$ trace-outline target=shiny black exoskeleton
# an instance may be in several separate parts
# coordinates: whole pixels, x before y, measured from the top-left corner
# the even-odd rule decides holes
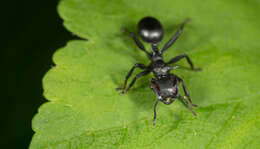
[[[144,42],[150,43],[152,47],[152,51],[151,53],[147,51],[142,43],[137,38],[134,33],[130,32],[123,28],[123,32],[128,33],[132,38],[140,49],[145,52],[147,56],[152,62],[147,66],[143,64],[137,63],[135,64],[127,75],[125,79],[123,87],[116,89],[119,90],[124,90],[120,93],[122,94],[126,93],[134,84],[137,78],[144,76],[152,72],[155,77],[151,81],[151,88],[155,93],[157,97],[154,107],[154,113],[153,126],[156,122],[156,108],[159,100],[160,101],[168,105],[172,103],[176,99],[180,99],[189,109],[196,117],[196,113],[192,109],[192,107],[197,107],[194,103],[193,105],[190,97],[183,80],[176,75],[170,73],[170,71],[178,68],[180,66],[172,66],[169,64],[174,64],[185,57],[190,66],[192,70],[201,70],[195,68],[189,57],[185,54],[180,55],[173,58],[169,62],[164,62],[162,54],[170,47],[171,47],[178,38],[182,32],[185,24],[190,20],[186,19],[182,24],[176,34],[165,44],[161,50],[158,50],[157,44],[162,40],[164,32],[162,26],[158,20],[152,17],[145,17],[139,22],[138,27],[138,32]],[[127,80],[128,80],[135,68],[145,69],[136,75],[128,87],[126,88],[127,84]],[[179,83],[181,83],[185,94],[185,96],[181,96],[179,92]]]

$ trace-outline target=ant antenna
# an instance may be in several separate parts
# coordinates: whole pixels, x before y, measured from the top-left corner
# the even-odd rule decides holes
[[[158,99],[155,103],[154,108],[154,113],[153,126],[155,126],[156,122],[156,108],[158,104],[158,100],[159,101]]]

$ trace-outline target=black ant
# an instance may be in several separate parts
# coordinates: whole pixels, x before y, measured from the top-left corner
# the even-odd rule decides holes
[[[139,48],[146,53],[147,57],[152,61],[147,67],[143,64],[137,63],[133,66],[127,75],[125,79],[123,87],[116,89],[119,90],[123,90],[120,94],[125,94],[133,85],[135,83],[136,79],[146,75],[153,71],[155,78],[152,78],[151,83],[151,88],[156,93],[157,99],[154,105],[154,114],[153,125],[157,124],[156,123],[156,108],[159,101],[163,102],[163,103],[168,105],[172,103],[176,98],[181,100],[188,108],[192,112],[195,117],[196,113],[192,109],[192,107],[197,107],[197,105],[193,104],[189,94],[183,80],[175,74],[171,74],[170,71],[178,68],[180,66],[170,66],[170,64],[174,64],[185,57],[190,66],[192,70],[200,70],[199,68],[195,68],[193,64],[188,55],[184,54],[174,57],[170,61],[165,63],[162,55],[168,48],[172,46],[181,34],[185,25],[189,20],[188,18],[183,22],[176,34],[166,43],[160,51],[158,49],[157,43],[161,41],[163,37],[164,31],[160,22],[156,19],[152,17],[144,17],[138,24],[138,31],[143,41],[148,42],[146,43],[151,43],[152,49],[152,53],[148,52],[143,45],[138,39],[134,33],[130,32],[123,28],[122,31],[129,34]],[[128,87],[126,89],[127,81],[131,75],[135,68],[145,69],[136,75]],[[184,89],[185,96],[181,96],[179,93],[179,83],[182,83],[183,91]]]

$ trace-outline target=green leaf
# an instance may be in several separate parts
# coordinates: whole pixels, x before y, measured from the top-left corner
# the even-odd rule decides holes
[[[260,135],[260,84],[260,63],[259,59],[260,55],[259,28],[260,6],[258,1],[228,0],[217,0],[211,1],[199,0],[195,1],[189,0],[176,1],[168,0],[157,1],[153,0],[120,0],[61,0],[58,9],[67,29],[88,41],[70,41],[66,46],[55,53],[53,58],[56,65],[45,76],[43,80],[44,95],[49,101],[41,106],[38,113],[33,120],[33,130],[36,132],[29,148],[34,149],[50,148],[73,149],[98,148],[190,148],[202,149],[200,148],[219,149],[258,148]],[[123,84],[124,77],[133,65],[137,62],[147,64],[149,63],[143,52],[139,50],[130,38],[119,31],[123,26],[136,33],[136,23],[145,16],[153,16],[159,19],[165,28],[165,36],[160,47],[176,32],[178,26],[184,19],[189,17],[193,20],[186,26],[180,38],[165,54],[166,60],[184,52],[188,54],[197,67],[202,67],[204,71],[196,72],[178,69],[174,72],[185,81],[194,103],[201,106],[195,110],[199,117],[195,117],[178,101],[168,106],[161,103],[158,106],[158,117],[156,126],[152,127],[153,113],[153,105],[156,98],[150,87],[150,81],[152,74],[139,79],[131,90],[125,95],[120,95],[115,89]],[[184,60],[179,64],[188,66]],[[135,74],[141,71],[137,70]],[[149,49],[149,45],[145,45]]]

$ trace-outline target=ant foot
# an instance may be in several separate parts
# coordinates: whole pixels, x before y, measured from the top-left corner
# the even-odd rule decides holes
[[[194,116],[196,117],[197,116],[196,112],[191,109],[190,109]]]
[[[124,91],[123,91],[119,94],[122,95],[126,93],[125,89]]]
[[[123,89],[122,87],[115,88],[117,89],[115,90],[119,91]]]
[[[199,106],[195,104],[191,104],[193,107],[198,108]]]
[[[191,70],[198,71],[202,71],[202,68],[194,68]]]
[[[126,28],[122,27],[121,30],[124,34],[125,33],[127,32]]]
[[[191,21],[191,19],[190,18],[186,18],[184,21],[185,24]]]
[[[156,124],[156,119],[154,119],[153,122],[153,126],[157,125]]]

